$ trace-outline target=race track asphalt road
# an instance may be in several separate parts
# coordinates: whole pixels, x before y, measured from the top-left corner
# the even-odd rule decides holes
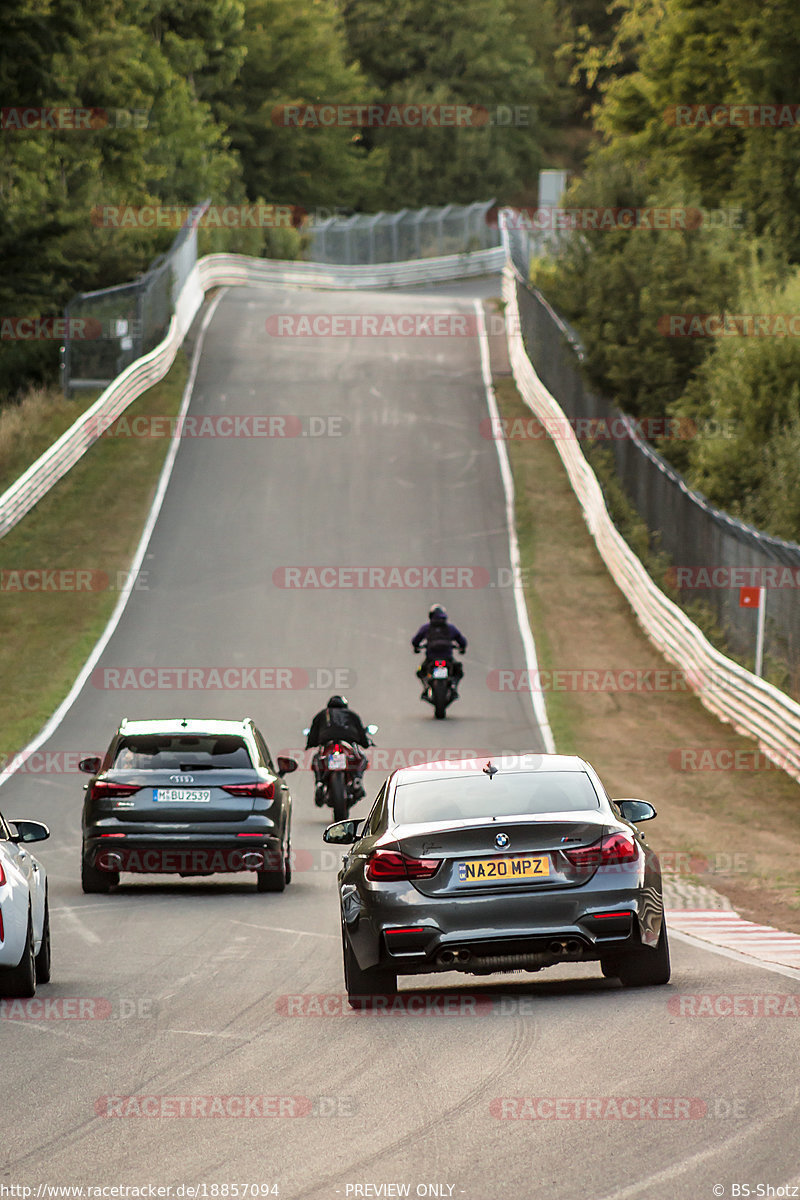
[[[308,771],[293,775],[295,879],[283,895],[261,895],[237,877],[191,881],[130,877],[109,897],[83,897],[78,879],[82,777],[59,770],[59,757],[102,751],[121,716],[253,716],[275,754],[302,746],[301,730],[331,691],[344,691],[365,720],[380,724],[369,796],[387,772],[422,751],[541,750],[528,694],[495,692],[486,683],[492,669],[526,665],[510,587],[505,503],[495,444],[480,433],[487,411],[476,337],[280,337],[266,331],[269,316],[281,315],[473,313],[471,296],[498,294],[496,280],[424,291],[349,293],[238,289],[225,292],[207,330],[190,411],[195,416],[291,414],[306,436],[184,438],[141,577],[99,665],[99,671],[179,667],[293,669],[291,689],[117,689],[95,674],[44,749],[55,756],[51,771],[20,773],[0,790],[3,814],[45,819],[53,836],[39,851],[51,878],[54,980],[37,994],[50,1008],[3,1008],[0,1195],[50,1195],[46,1187],[171,1187],[173,1196],[279,1195],[287,1200],[408,1194],[491,1200],[544,1197],[550,1200],[696,1200],[793,1185],[798,1179],[798,1018],[760,1015],[764,996],[781,996],[780,1012],[798,1011],[800,982],[675,940],[672,982],[668,987],[625,991],[590,966],[478,980],[450,975],[400,984],[407,1012],[350,1014],[344,1003],[335,879],[338,856],[320,841],[327,814],[314,808]],[[443,602],[470,640],[462,696],[442,723],[420,701],[408,640],[435,599]],[[287,589],[285,567],[469,568],[459,587]],[[748,996],[751,1016],[691,1016],[691,995]]]

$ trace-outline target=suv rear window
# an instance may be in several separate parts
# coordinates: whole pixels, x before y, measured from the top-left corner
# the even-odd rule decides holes
[[[123,738],[117,747],[112,769],[123,770],[175,770],[186,771],[195,770],[244,769],[253,767],[247,746],[242,738],[235,736],[197,735],[171,735],[157,736],[143,735]]]

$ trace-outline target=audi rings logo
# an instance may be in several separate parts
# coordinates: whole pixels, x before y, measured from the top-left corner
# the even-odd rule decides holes
[[[194,783],[194,776],[190,774],[174,774],[169,776],[170,782],[177,783]]]
[[[507,848],[510,844],[510,840],[507,834],[501,832],[496,835],[495,839],[495,843],[498,848],[503,849]]]

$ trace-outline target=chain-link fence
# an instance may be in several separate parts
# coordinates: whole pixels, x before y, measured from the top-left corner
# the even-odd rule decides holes
[[[168,252],[158,257],[141,278],[133,282],[74,296],[65,309],[67,336],[61,357],[62,383],[66,394],[77,388],[104,388],[135,360],[146,354],[162,341],[168,329],[177,298],[197,260],[197,224],[209,202],[205,203],[192,210],[191,218],[178,234]]]
[[[495,209],[493,200],[464,206],[427,207],[417,210],[404,210],[394,213],[356,214],[347,218],[332,217],[311,226],[309,257],[314,262],[347,265],[362,265],[465,253],[500,246],[500,234],[493,216]]]
[[[529,355],[539,377],[557,401],[580,437],[598,433],[598,443],[612,450],[616,472],[624,490],[650,532],[655,545],[667,554],[676,568],[687,568],[683,573],[672,573],[684,602],[699,599],[711,609],[733,653],[752,663],[756,638],[757,613],[740,605],[739,586],[767,581],[764,657],[787,667],[791,676],[786,688],[793,694],[800,692],[800,610],[796,588],[800,579],[800,545],[770,537],[712,507],[634,430],[634,423],[586,384],[580,366],[583,355],[577,335],[552,311],[541,294],[517,281],[517,291],[522,335]],[[509,240],[513,261],[527,273],[527,236],[513,233]],[[761,574],[771,567],[773,574]]]

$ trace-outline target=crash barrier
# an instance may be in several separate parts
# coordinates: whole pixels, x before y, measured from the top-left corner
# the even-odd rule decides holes
[[[582,509],[588,527],[611,576],[627,598],[642,629],[667,660],[676,665],[706,708],[740,733],[756,739],[761,750],[772,762],[800,781],[800,704],[715,649],[685,613],[660,590],[612,523],[599,482],[584,455],[574,428],[561,406],[540,379],[529,358],[521,332],[517,275],[510,258],[502,274],[509,356],[514,378],[523,400],[546,429],[559,430],[553,440]]]
[[[192,209],[192,217],[178,233],[168,251],[157,258],[137,280],[113,287],[76,295],[65,308],[65,327],[68,332],[61,354],[62,387],[68,397],[78,388],[103,388],[120,376],[126,368],[156,348],[166,337],[172,315],[186,283],[197,261],[198,227],[210,203],[208,199]]]
[[[613,458],[613,468],[627,498],[673,564],[672,581],[684,605],[699,599],[723,631],[730,650],[741,659],[753,659],[757,622],[753,609],[740,606],[740,586],[765,584],[764,661],[787,665],[791,675],[791,692],[800,690],[800,605],[795,601],[800,583],[800,545],[769,535],[713,506],[682,477],[650,443],[660,437],[688,440],[699,433],[721,439],[731,435],[726,422],[706,422],[702,429],[689,419],[633,421],[587,383],[583,368],[585,354],[578,335],[528,280],[532,259],[543,252],[542,243],[511,217],[504,232],[509,258],[518,272],[517,291],[520,328],[529,355],[543,384],[556,397],[568,420],[585,440],[594,436]]]
[[[504,249],[497,247],[474,253],[366,266],[321,266],[314,263],[256,259],[238,255],[214,254],[199,260],[189,274],[177,298],[166,336],[155,348],[129,365],[102,393],[95,403],[0,497],[0,537],[4,536],[75,464],[113,421],[140,395],[166,375],[208,289],[228,285],[261,286],[282,284],[315,288],[354,289],[421,284],[499,272],[504,262]]]

